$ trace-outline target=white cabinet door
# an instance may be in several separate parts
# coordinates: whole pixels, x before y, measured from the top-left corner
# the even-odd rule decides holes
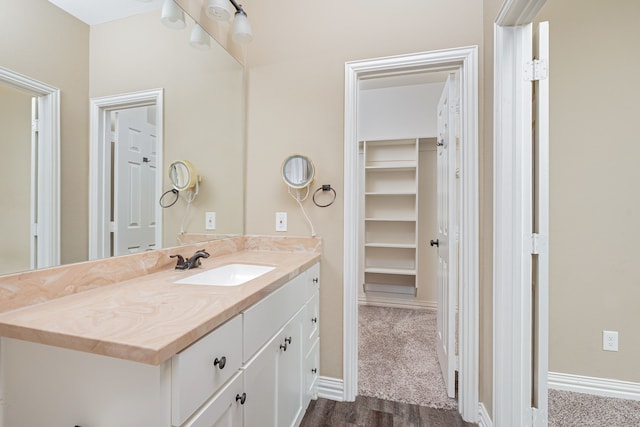
[[[247,397],[244,407],[245,427],[276,427],[276,405],[277,385],[276,381],[277,365],[280,349],[279,351],[277,340],[281,338],[279,335],[275,335],[256,355],[246,365],[244,369],[244,391]]]
[[[277,366],[277,393],[278,397],[276,419],[279,427],[296,425],[297,421],[303,414],[303,393],[304,389],[302,368],[304,359],[303,348],[303,320],[306,310],[299,311],[285,327],[280,336],[279,347],[280,351]]]

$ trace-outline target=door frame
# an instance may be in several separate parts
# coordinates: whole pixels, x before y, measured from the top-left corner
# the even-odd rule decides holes
[[[531,106],[530,102],[531,84],[524,77],[524,62],[531,59],[531,24],[546,0],[505,0],[494,22],[494,46],[493,143],[494,148],[493,171],[493,240],[494,244],[493,259],[493,425],[546,425],[547,414],[533,414],[529,397],[531,387],[531,321],[525,318],[521,309],[530,299],[530,280],[523,253],[531,248],[530,219],[532,213],[524,208],[531,204],[524,187],[531,182],[530,167],[521,167],[525,157],[531,155],[518,149],[525,142],[531,139]],[[539,339],[544,348],[539,349],[547,352],[548,332],[544,330]]]
[[[30,241],[36,234],[38,240],[36,257],[38,265],[34,265],[34,259],[33,248],[31,258],[31,268],[42,268],[60,265],[60,89],[41,82],[0,66],[0,81],[27,91],[38,98],[39,117],[38,126],[39,150],[37,183],[32,183],[32,189],[37,187],[37,209],[34,205],[32,196],[30,217],[32,226]]]
[[[343,359],[343,399],[349,401],[354,401],[357,393],[358,364],[358,262],[360,254],[358,235],[359,204],[358,189],[358,146],[357,123],[359,80],[366,77],[394,75],[401,73],[457,69],[461,80],[460,106],[461,168],[461,213],[459,251],[460,255],[459,300],[460,317],[459,376],[459,410],[465,420],[476,422],[478,418],[479,338],[478,312],[479,284],[479,170],[478,153],[478,46],[458,48],[350,62],[345,63],[344,196],[344,206]]]
[[[157,171],[155,197],[158,201],[162,193],[163,149],[163,88],[142,91],[94,98],[90,100],[90,179],[89,192],[89,260],[104,258],[110,256],[110,195],[112,190],[110,183],[111,168],[107,148],[111,145],[105,143],[105,138],[111,131],[104,128],[109,121],[109,116],[112,111],[122,109],[156,105],[157,159]],[[158,202],[156,206],[156,225],[155,236],[157,247],[162,247],[162,208]]]

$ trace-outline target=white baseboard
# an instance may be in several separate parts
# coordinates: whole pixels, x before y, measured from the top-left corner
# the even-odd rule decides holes
[[[336,401],[344,401],[344,383],[342,379],[337,379],[329,377],[320,376],[318,380],[318,397],[324,398]]]
[[[548,373],[548,387],[552,389],[610,397],[640,401],[640,383],[630,382],[611,379],[599,378],[552,372]]]
[[[383,297],[385,296],[370,295],[371,293],[358,299],[358,303],[361,305],[366,305],[397,308],[420,309],[428,309],[437,310],[437,301],[423,301],[411,299]]]
[[[493,424],[491,419],[486,409],[486,408],[482,402],[480,402],[479,405],[479,417],[478,426],[481,427],[493,427]]]

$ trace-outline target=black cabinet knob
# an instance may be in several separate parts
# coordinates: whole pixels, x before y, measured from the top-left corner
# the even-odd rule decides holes
[[[240,401],[240,404],[244,405],[246,400],[246,393],[242,393],[242,395],[238,394],[237,393],[235,400],[237,401],[235,402]]]
[[[311,369],[311,372],[314,374],[318,373],[317,372],[317,370],[318,369],[315,368]]]
[[[439,247],[439,239],[434,240],[430,240],[430,246],[434,246]]]
[[[317,317],[315,317],[311,319],[312,324],[313,323],[317,323],[318,320]]]
[[[288,337],[290,338],[286,338],[284,339],[285,343],[291,344],[292,340],[292,337]]]
[[[286,342],[283,346],[281,343],[280,348],[281,349],[284,351],[288,350],[287,349],[287,345]]]
[[[313,283],[318,283],[319,282],[319,278],[315,277],[317,278],[313,278]]]
[[[225,358],[224,356],[219,359],[217,357],[214,361],[214,366],[218,366],[220,368],[218,369],[223,369],[225,367],[226,363],[226,356]]]

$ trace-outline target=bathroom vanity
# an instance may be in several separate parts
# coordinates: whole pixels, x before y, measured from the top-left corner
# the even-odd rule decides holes
[[[164,270],[0,314],[3,414],[4,426],[156,427],[161,426],[290,426],[299,424],[310,400],[316,398],[319,366],[319,251],[257,250],[245,241],[241,250],[203,260],[203,268],[186,271]],[[175,283],[183,277],[232,263],[273,266],[273,270],[237,286],[206,286]]]

